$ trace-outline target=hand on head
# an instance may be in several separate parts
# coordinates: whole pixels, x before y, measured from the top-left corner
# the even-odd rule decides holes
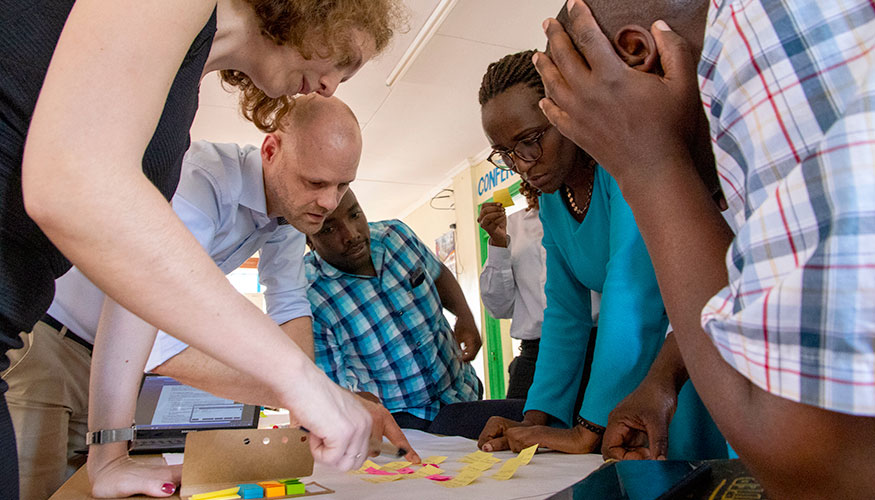
[[[625,176],[639,174],[643,179],[653,158],[675,158],[688,156],[688,145],[694,134],[691,123],[698,123],[700,112],[694,60],[687,43],[663,23],[656,22],[651,30],[664,72],[664,76],[646,73],[632,68],[618,56],[611,43],[602,32],[583,0],[571,0],[569,4],[568,34],[554,18],[544,23],[551,50],[550,56],[540,53],[535,56],[535,64],[544,81],[547,96],[540,104],[545,115],[563,134],[589,153],[621,183]]]

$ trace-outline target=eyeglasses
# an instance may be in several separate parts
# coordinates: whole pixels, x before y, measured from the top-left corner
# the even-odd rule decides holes
[[[543,154],[543,150],[540,142],[550,127],[549,124],[544,130],[519,140],[511,150],[505,150],[493,149],[488,157],[488,161],[498,168],[508,170],[518,171],[515,162],[515,158],[529,162],[533,162],[539,160]]]

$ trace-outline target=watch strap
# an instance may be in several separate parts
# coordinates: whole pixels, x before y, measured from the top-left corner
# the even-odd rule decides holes
[[[134,425],[125,428],[107,429],[93,431],[86,433],[86,445],[94,445],[105,444],[114,442],[129,441],[133,440],[134,434]]]

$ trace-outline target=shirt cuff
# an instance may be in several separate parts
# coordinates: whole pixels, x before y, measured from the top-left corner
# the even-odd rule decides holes
[[[491,245],[487,245],[487,257],[488,263],[501,270],[507,269],[511,269],[511,259],[510,242],[508,242],[508,247],[500,247]]]

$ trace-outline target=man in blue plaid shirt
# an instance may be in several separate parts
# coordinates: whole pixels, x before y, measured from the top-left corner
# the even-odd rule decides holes
[[[452,273],[420,242],[410,228],[396,220],[369,223],[350,189],[318,232],[307,237],[312,250],[305,258],[305,269],[310,286],[308,292],[312,310],[316,363],[338,384],[360,394],[374,396],[391,412],[401,427],[426,430],[443,405],[478,400],[482,394],[482,385],[470,363],[482,344],[473,316]],[[457,316],[455,329],[451,328],[443,313],[444,307]]]
[[[555,20],[544,25],[554,54],[535,58],[549,95],[540,105],[553,124],[593,156],[616,178],[645,239],[676,336],[684,376],[688,373],[724,435],[773,498],[875,498],[875,302],[875,3],[869,0],[661,0],[586,0],[569,0],[567,29],[583,56],[577,54],[570,39]],[[727,209],[728,225],[715,208],[710,193],[696,173],[695,150],[703,129],[709,133]],[[630,419],[625,426],[636,430],[653,443],[650,427]]]

